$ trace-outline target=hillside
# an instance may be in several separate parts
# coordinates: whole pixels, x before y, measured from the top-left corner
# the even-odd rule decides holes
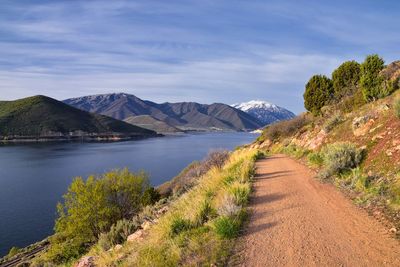
[[[311,111],[303,114],[289,121],[277,123],[266,128],[253,146],[273,152],[286,153],[303,161],[318,171],[318,178],[324,181],[331,182],[348,194],[358,205],[365,208],[375,217],[386,225],[392,234],[399,235],[400,225],[400,92],[400,65],[397,61],[384,67],[383,60],[376,55],[366,57],[365,62],[361,64],[361,76],[349,76],[359,66],[354,61],[344,63],[334,72],[333,83],[329,81],[329,77],[313,76],[307,84],[306,90],[314,90],[313,97],[317,94],[321,86],[326,88],[330,84],[336,85],[335,94],[330,96],[322,106],[320,97],[317,101],[312,98],[307,99],[311,94],[305,93],[304,97],[308,107]],[[339,79],[343,83],[336,83]],[[345,84],[345,87],[337,86]]]
[[[269,124],[283,120],[287,120],[295,117],[295,114],[290,111],[286,109],[270,103],[268,102],[257,100],[253,100],[251,101],[242,103],[234,104],[232,106],[245,112],[251,115],[256,118],[263,123],[264,126]]]
[[[152,131],[128,124],[109,117],[89,113],[72,107],[54,99],[43,96],[35,96],[13,101],[4,101],[0,102],[0,136],[8,139],[16,137],[20,138],[31,137],[35,138],[40,137],[66,137],[96,135],[94,136],[105,135],[138,136],[148,136],[156,134]]]
[[[119,93],[121,94],[112,94],[89,96],[64,100],[64,103],[83,110],[108,116],[118,119],[123,120],[133,116],[148,115],[171,126],[184,130],[221,130],[244,131],[252,130],[260,128],[262,124],[258,119],[244,112],[224,104],[216,103],[209,105],[192,102],[170,103],[159,104],[149,101],[142,100],[133,95]]]
[[[134,125],[147,129],[155,131],[159,133],[177,133],[182,132],[181,130],[166,123],[162,121],[156,119],[149,115],[140,115],[138,116],[132,116],[125,119],[123,120],[126,122],[130,124]]]

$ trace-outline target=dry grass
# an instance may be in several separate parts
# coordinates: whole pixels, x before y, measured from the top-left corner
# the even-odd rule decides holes
[[[234,237],[244,220],[245,208],[251,187],[251,181],[254,171],[254,162],[257,152],[256,150],[240,150],[233,152],[223,167],[213,167],[199,179],[198,184],[180,196],[177,200],[173,202],[169,211],[159,219],[158,223],[152,226],[146,238],[140,242],[126,243],[119,253],[99,252],[98,264],[102,266],[175,266],[180,265],[201,266],[215,264],[223,264],[229,254],[232,244],[229,239]],[[229,214],[217,214],[222,210],[228,209],[231,204],[235,205],[236,209],[230,209]],[[231,203],[227,203],[227,199],[231,199]],[[171,229],[175,230],[171,236]]]

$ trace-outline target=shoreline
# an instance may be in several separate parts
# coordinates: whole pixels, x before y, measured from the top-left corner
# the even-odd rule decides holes
[[[36,137],[32,136],[4,137],[0,136],[0,144],[6,144],[35,143],[58,142],[117,142],[143,139],[155,137],[162,137],[166,135],[158,133],[156,134],[150,134],[144,135],[140,134],[136,135],[105,135],[89,136],[91,135],[85,136],[40,136]]]

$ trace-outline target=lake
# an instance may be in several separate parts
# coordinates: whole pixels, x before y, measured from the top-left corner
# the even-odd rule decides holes
[[[179,136],[171,136],[132,141],[109,143],[42,143],[10,145],[0,145],[0,257],[5,255],[12,246],[23,247],[40,240],[53,233],[56,203],[61,200],[73,178],[77,176],[86,177],[90,174],[100,174],[112,169],[127,167],[132,171],[145,170],[150,176],[151,183],[155,186],[169,180],[177,174],[192,161],[204,158],[211,149],[232,149],[236,146],[252,142],[257,136],[249,133],[207,133],[205,134],[190,134]]]

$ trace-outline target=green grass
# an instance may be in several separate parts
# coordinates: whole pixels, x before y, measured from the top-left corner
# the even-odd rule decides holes
[[[254,162],[257,151],[241,149],[232,153],[226,164],[221,168],[213,167],[199,179],[197,184],[172,202],[169,211],[159,219],[157,223],[150,228],[148,235],[144,240],[125,244],[122,250],[124,257],[118,264],[122,266],[198,266],[223,265],[231,250],[234,243],[230,240],[237,236],[245,219],[245,208],[250,194],[251,182],[254,171]],[[103,251],[96,254],[99,258],[98,264],[102,266],[114,264],[117,260],[115,254]]]

